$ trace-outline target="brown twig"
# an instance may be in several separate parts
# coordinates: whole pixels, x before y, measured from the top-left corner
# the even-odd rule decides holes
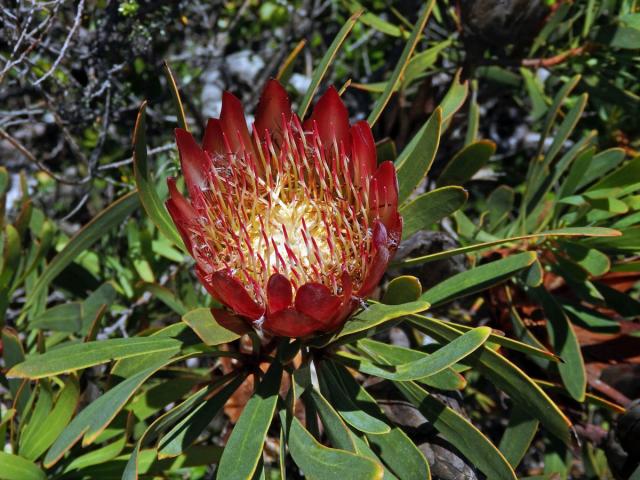
[[[529,68],[551,67],[563,63],[573,57],[581,55],[588,50],[588,45],[583,45],[585,46],[576,47],[549,58],[544,58],[522,59],[521,62],[521,66]]]
[[[570,59],[592,51],[595,47],[591,44],[586,44],[582,46],[573,48],[553,56],[545,58],[534,58],[514,59],[504,58],[481,60],[479,61],[479,65],[486,66],[496,65],[508,67],[543,68],[552,67],[563,63]]]

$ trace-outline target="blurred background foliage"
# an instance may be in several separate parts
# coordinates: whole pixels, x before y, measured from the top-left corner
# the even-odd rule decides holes
[[[322,82],[339,88],[353,118],[372,120],[381,160],[395,160],[423,131],[439,105],[447,112],[438,126],[430,173],[405,205],[411,231],[403,240],[392,274],[418,277],[425,292],[452,275],[526,251],[537,251],[537,260],[510,283],[474,291],[473,295],[437,306],[438,317],[469,326],[488,325],[530,345],[563,356],[563,365],[513,351],[507,356],[550,391],[573,422],[576,441],[570,449],[528,422],[521,422],[530,439],[516,463],[518,475],[545,478],[638,478],[639,411],[632,401],[640,396],[639,290],[640,214],[638,152],[640,145],[640,11],[636,0],[437,0],[409,58],[405,47],[426,3],[412,0],[188,1],[8,1],[0,1],[0,224],[3,228],[0,291],[3,372],[23,360],[24,352],[41,352],[70,341],[133,336],[173,324],[186,312],[210,304],[179,248],[163,235],[137,204],[131,144],[139,105],[146,99],[146,135],[152,177],[161,196],[165,194],[164,178],[179,168],[172,133],[178,119],[164,62],[171,65],[191,128],[200,136],[208,118],[219,114],[224,89],[239,95],[250,115],[267,80],[278,76],[298,106],[335,37],[353,13],[361,12]],[[149,382],[86,452],[77,447],[71,461],[54,471],[56,478],[120,478],[133,444],[158,413],[210,378],[212,367],[228,373],[229,366],[206,358],[165,370],[165,378]],[[1,376],[0,478],[40,478],[9,475],[7,455],[19,451],[27,460],[39,463],[66,423],[39,444],[33,441],[37,413],[41,422],[63,402],[88,404],[113,384],[105,369],[94,366],[78,382],[55,380],[31,385]],[[463,387],[440,393],[443,401],[465,415],[494,443],[500,443],[500,432],[522,412],[507,412],[505,395],[472,368]],[[209,426],[191,455],[159,460],[147,449],[140,458],[141,473],[171,478],[211,478],[211,464],[238,415],[229,404]],[[434,478],[483,478],[474,465],[443,439],[419,433],[416,425],[405,425],[415,441],[422,439],[441,470],[431,470]],[[621,237],[548,239],[543,234],[551,229],[611,227],[626,233]],[[63,250],[79,229],[123,195],[116,208],[99,218],[91,238]],[[416,347],[416,330],[397,328],[381,340]],[[278,435],[268,435],[265,463],[275,465],[279,444]],[[421,218],[417,207],[444,202],[443,213]],[[458,184],[467,189],[463,199],[458,191],[432,193]],[[531,239],[505,244],[496,240],[524,236]],[[240,407],[246,402],[247,392],[234,399]],[[377,101],[392,93],[382,111]],[[450,249],[450,255],[428,257]]]

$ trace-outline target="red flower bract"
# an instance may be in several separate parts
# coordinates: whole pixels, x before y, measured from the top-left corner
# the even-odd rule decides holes
[[[248,129],[240,101],[230,93],[224,93],[220,119],[209,119],[201,147],[186,130],[176,129],[176,137],[189,200],[179,192],[174,179],[169,179],[170,197],[166,205],[189,251],[195,260],[198,277],[211,295],[236,313],[270,334],[289,337],[301,337],[338,328],[379,282],[400,240],[403,223],[397,209],[397,180],[393,163],[387,162],[377,165],[375,145],[370,127],[364,120],[349,126],[348,113],[337,91],[331,87],[319,100],[310,118],[302,124],[292,111],[286,92],[276,80],[271,80],[261,96],[252,133]]]

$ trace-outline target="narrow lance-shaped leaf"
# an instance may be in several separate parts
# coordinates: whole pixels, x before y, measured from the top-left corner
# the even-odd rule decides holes
[[[327,50],[325,54],[318,65],[315,69],[310,85],[302,101],[298,110],[298,116],[303,119],[323,78],[334,59],[338,51],[351,31],[362,12],[356,12],[347,20],[338,33]]]
[[[227,442],[218,467],[217,477],[232,480],[249,479],[254,473],[262,456],[263,444],[275,411],[282,374],[282,366],[274,361],[266,373],[256,391],[247,403]]]
[[[583,94],[578,101],[567,114],[554,137],[554,141],[542,161],[538,160],[534,169],[534,173],[528,181],[525,197],[525,204],[528,209],[532,210],[533,206],[528,204],[530,199],[528,194],[536,191],[539,185],[543,180],[543,176],[548,175],[548,169],[569,136],[575,127],[586,105],[588,94]]]
[[[139,461],[142,454],[141,449],[143,444],[148,440],[155,438],[158,434],[177,422],[203,401],[208,393],[219,386],[223,385],[237,375],[232,374],[220,378],[207,387],[202,388],[181,403],[160,416],[147,428],[139,439],[129,457],[121,480],[137,480],[139,472]],[[211,458],[211,463],[217,459]],[[155,460],[155,451],[152,452]]]
[[[433,305],[445,303],[454,299],[478,292],[504,281],[531,265],[536,260],[536,254],[532,252],[525,252],[501,259],[460,273],[440,283],[422,294],[421,299],[427,301]]]
[[[509,395],[513,401],[525,408],[534,416],[555,436],[565,442],[569,442],[570,435],[569,430],[571,423],[561,410],[548,396],[529,376],[503,356],[489,348],[483,347],[471,355],[466,362],[473,365],[494,384]],[[442,341],[450,341],[458,337],[462,332],[452,325],[419,315],[411,315],[410,322],[419,330]]]
[[[467,458],[475,465],[489,478],[499,480],[516,480],[516,475],[507,461],[497,448],[475,427],[459,414],[430,395],[424,390],[412,382],[393,382],[403,394],[433,425],[437,430]]]
[[[370,125],[374,125],[387,104],[391,96],[401,82],[403,74],[406,69],[428,19],[435,0],[429,0],[425,6],[423,11],[417,22],[416,22],[403,51],[398,60],[389,80],[387,81],[385,89],[376,102],[367,120]]]
[[[164,61],[164,67],[165,73],[167,78],[175,105],[178,112],[178,123],[179,127],[185,130],[189,131],[189,130],[183,105],[180,95],[177,83],[168,62]]]
[[[529,448],[539,425],[539,421],[531,416],[526,410],[515,404],[512,409],[507,427],[500,441],[499,448],[514,469],[517,467]]]
[[[57,439],[44,458],[44,465],[50,467],[58,461],[75,444],[84,436],[82,444],[86,446],[92,443],[109,424],[141,385],[154,373],[171,361],[166,359],[153,366],[123,381],[105,393],[82,410],[71,422]]]
[[[311,401],[314,405],[322,422],[325,432],[333,447],[352,452],[357,454],[356,446],[349,429],[337,412],[324,396],[314,388],[309,388],[303,393],[302,398],[306,401]]]
[[[464,334],[443,346],[431,354],[417,360],[392,366],[385,368],[370,362],[355,360],[347,354],[338,354],[338,359],[342,359],[350,366],[364,373],[391,380],[402,381],[416,380],[436,374],[460,361],[477,349],[485,342],[491,333],[491,329],[487,327],[478,327]]]
[[[392,320],[397,319],[409,314],[426,311],[430,305],[427,301],[418,300],[418,301],[397,305],[386,305],[376,303],[368,306],[347,321],[342,329],[335,335],[335,339],[339,342],[349,342],[353,337],[367,332]]]
[[[355,380],[343,367],[330,361],[324,361],[319,366],[319,381],[323,393],[346,422],[361,432],[378,434],[390,432],[390,428],[385,419],[384,415],[372,397]]]
[[[428,173],[432,164],[439,146],[442,118],[442,110],[438,107],[423,126],[415,135],[398,157],[395,162],[397,173],[399,194],[398,195],[398,203],[402,204],[422,181]]]
[[[22,441],[21,454],[27,458],[36,460],[41,455],[51,446],[61,433],[72,418],[78,404],[80,393],[80,388],[77,379],[73,378],[69,378],[65,380],[64,386],[59,394],[51,411],[30,437]]]
[[[453,213],[464,205],[467,199],[468,194],[463,188],[454,186],[448,186],[427,192],[419,196],[402,206],[399,212],[402,216],[404,220],[402,236],[406,239],[418,231],[428,229],[441,220]]]
[[[294,461],[309,479],[336,478],[347,480],[378,480],[383,478],[383,470],[382,466],[365,457],[343,450],[328,448],[319,443],[302,425],[297,418],[292,417],[287,436],[289,451]],[[287,422],[283,413],[283,423]]]
[[[213,396],[199,405],[184,418],[161,439],[159,443],[159,457],[174,457],[182,453],[196,441],[198,437],[211,422],[215,416],[241,384],[245,377],[240,376],[230,382]]]
[[[184,250],[184,244],[173,223],[156,190],[155,185],[151,177],[151,172],[148,163],[146,137],[146,102],[143,102],[139,110],[134,130],[133,145],[134,175],[139,195],[140,200],[148,216],[158,228],[170,241]]]
[[[20,456],[0,451],[0,477],[3,480],[45,480],[47,477],[43,471],[34,463]]]
[[[441,187],[449,185],[462,185],[471,179],[475,173],[481,169],[489,160],[494,153],[496,148],[495,143],[485,140],[480,140],[466,146],[461,150],[449,161],[437,180],[437,186]]]
[[[7,376],[13,378],[27,378],[34,379],[66,373],[119,359],[163,351],[178,351],[180,347],[180,342],[174,339],[166,338],[142,337],[134,337],[123,339],[111,339],[99,341],[67,345],[41,354],[28,356],[25,361],[11,368]]]
[[[546,323],[550,341],[557,354],[563,358],[563,362],[557,365],[563,382],[571,396],[578,401],[584,401],[587,381],[585,368],[579,343],[567,316],[558,303],[543,287],[529,290],[530,296],[541,304],[547,319]]]
[[[420,257],[406,259],[396,263],[399,265],[410,266],[422,264],[451,257],[457,255],[479,251],[503,244],[528,240],[541,239],[556,237],[614,237],[622,235],[620,231],[608,228],[598,227],[570,227],[533,234],[513,237],[469,245]]]
[[[389,365],[395,365],[415,361],[429,357],[428,353],[404,347],[391,345],[368,338],[358,340],[355,347],[377,363],[383,363]],[[466,385],[466,381],[464,377],[458,373],[452,368],[448,368],[436,374],[416,380],[418,382],[436,388],[443,390],[458,390],[463,389]]]
[[[462,71],[458,70],[453,79],[450,87],[440,105],[442,109],[442,131],[446,130],[450,124],[453,116],[462,106],[467,98],[469,80],[460,81],[462,75]]]

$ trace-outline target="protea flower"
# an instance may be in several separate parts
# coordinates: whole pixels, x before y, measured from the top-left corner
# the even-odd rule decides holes
[[[310,118],[302,124],[292,111],[286,92],[276,80],[270,80],[259,103],[252,132],[248,129],[240,101],[229,92],[224,93],[220,119],[209,119],[201,147],[186,130],[177,129],[175,134],[189,201],[177,190],[175,179],[168,179],[170,197],[166,205],[189,251],[195,260],[197,275],[210,294],[236,314],[251,322],[254,327],[276,336],[301,337],[338,328],[380,281],[401,237],[402,221],[397,210],[397,181],[393,163],[388,161],[377,166],[376,151],[370,127],[364,120],[350,126],[347,111],[337,91],[331,87],[319,100]]]

